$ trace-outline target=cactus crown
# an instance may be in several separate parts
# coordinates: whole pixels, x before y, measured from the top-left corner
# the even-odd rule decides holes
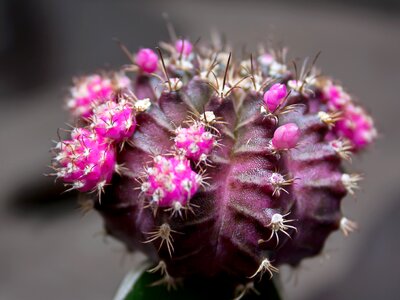
[[[182,39],[161,44],[162,50],[140,49],[135,56],[129,54],[132,64],[123,69],[135,73],[131,80],[123,72],[88,76],[75,81],[67,105],[80,126],[72,131],[70,139],[57,142],[53,167],[57,176],[74,190],[102,192],[106,188],[106,196],[100,201],[93,199],[96,208],[104,217],[107,233],[123,241],[129,250],[142,250],[159,265],[153,270],[164,274],[166,283],[173,284],[174,279],[193,275],[214,276],[224,274],[240,284],[267,273],[271,276],[283,262],[296,266],[302,259],[319,253],[328,234],[340,227],[346,235],[356,228],[356,224],[341,215],[340,199],[356,190],[360,175],[343,173],[342,161],[368,146],[376,136],[372,119],[341,87],[328,78],[317,73],[313,63],[304,63],[300,72],[286,63],[286,51],[264,51],[239,59],[233,56],[228,47],[219,44],[201,45]]]

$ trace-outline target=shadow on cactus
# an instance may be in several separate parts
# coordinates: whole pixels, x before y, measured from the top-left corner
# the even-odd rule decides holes
[[[150,270],[162,276],[156,283],[172,287],[191,278],[223,278],[230,281],[232,298],[240,299],[260,278],[272,278],[283,264],[297,266],[302,259],[319,254],[330,232],[341,229],[346,236],[357,228],[357,224],[341,214],[340,201],[348,192],[352,195],[362,177],[358,174],[346,173],[342,163],[361,151],[374,140],[376,133],[372,120],[362,107],[331,79],[318,73],[315,67],[316,59],[300,64],[286,61],[286,50],[275,51],[260,49],[258,53],[240,57],[220,42],[192,44],[188,39],[177,39],[169,43],[161,43],[158,49],[141,49],[134,55],[122,46],[130,61],[121,71],[87,76],[75,80],[67,105],[77,125],[66,139],[59,141],[54,149],[53,173],[71,189],[94,193],[86,207],[93,207],[104,217],[106,232],[124,243],[129,251],[143,251],[156,266]]]

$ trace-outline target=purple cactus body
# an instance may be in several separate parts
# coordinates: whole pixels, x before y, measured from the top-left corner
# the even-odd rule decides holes
[[[258,60],[264,62],[268,56],[267,66],[252,60],[245,76],[240,75],[239,65],[249,64],[250,60],[233,63],[230,54],[227,60],[220,63],[212,62],[213,54],[201,47],[182,53],[183,45],[171,43],[167,48],[171,54],[159,65],[165,68],[154,76],[141,72],[135,77],[132,90],[124,89],[111,98],[117,103],[129,101],[131,112],[123,115],[131,116],[134,126],[124,135],[118,131],[116,140],[102,132],[111,147],[117,148],[122,136],[126,142],[117,155],[116,172],[101,201],[95,201],[95,207],[104,218],[107,233],[122,241],[130,251],[140,250],[146,253],[168,279],[200,275],[208,277],[220,275],[232,277],[237,282],[247,281],[266,272],[272,274],[280,264],[298,265],[303,258],[319,254],[329,234],[340,227],[346,235],[356,228],[356,224],[342,216],[340,204],[344,196],[355,189],[359,175],[343,173],[342,161],[371,142],[376,134],[372,121],[359,106],[355,113],[349,114],[353,124],[343,123],[342,115],[348,105],[353,105],[349,96],[339,88],[332,89],[332,82],[325,78],[316,79],[312,65],[305,76],[296,79],[283,62],[267,53],[261,53]],[[142,55],[140,63],[146,65],[146,56]]]
[[[303,257],[318,254],[328,234],[338,228],[340,219],[340,200],[346,194],[339,182],[341,173],[340,161],[335,151],[323,143],[326,125],[312,122],[304,123],[303,119],[308,119],[304,112],[294,113],[290,121],[296,122],[301,128],[303,136],[302,141],[307,142],[306,146],[285,153],[281,159],[269,155],[271,151],[267,147],[276,127],[272,120],[258,114],[261,103],[260,95],[248,95],[237,119],[230,99],[223,99],[212,98],[208,107],[218,115],[219,109],[224,113],[224,120],[230,120],[232,133],[236,124],[247,122],[235,132],[236,138],[232,139],[229,134],[222,134],[222,143],[225,147],[214,152],[214,167],[208,171],[210,186],[198,192],[190,201],[199,207],[194,215],[189,215],[187,219],[170,219],[168,213],[163,219],[160,215],[155,219],[150,211],[143,215],[138,193],[132,192],[137,185],[132,179],[122,184],[117,184],[118,188],[110,206],[124,207],[121,211],[132,213],[130,226],[123,225],[119,230],[126,231],[128,227],[133,231],[121,239],[129,244],[134,232],[149,232],[166,221],[173,229],[185,235],[174,234],[174,252],[171,258],[166,248],[159,252],[163,260],[170,263],[168,269],[171,274],[180,277],[202,272],[205,276],[228,270],[237,277],[248,277],[256,270],[268,251],[272,251],[279,261],[296,265]],[[138,147],[126,149],[122,156],[122,160],[130,170],[142,170],[143,161],[148,161],[151,155],[150,148],[162,153],[172,146],[170,129],[161,123],[156,131],[154,127],[162,111],[154,107],[142,117],[147,119],[148,126],[141,125],[134,137]],[[291,241],[285,236],[281,237],[281,248],[277,248],[274,241],[260,247],[258,240],[268,237],[269,233],[267,227],[274,213],[286,214],[289,210],[293,212],[292,218],[302,220],[296,223],[298,232]],[[273,188],[267,181],[277,167],[281,172],[289,174],[300,180],[288,190],[289,194],[284,193],[277,199],[271,196]],[[175,112],[168,115],[182,120],[186,119],[186,106],[183,117],[174,115],[180,109],[173,106],[185,106],[183,102],[176,101],[177,97],[162,97],[172,102],[163,102],[166,111]],[[108,209],[99,208],[106,220],[106,228],[110,234],[114,235],[114,226],[120,222],[108,219]],[[139,240],[145,241],[147,235],[143,234]],[[149,218],[151,222],[143,222],[143,218]],[[253,142],[243,147],[250,138]],[[253,122],[247,123],[253,117]]]

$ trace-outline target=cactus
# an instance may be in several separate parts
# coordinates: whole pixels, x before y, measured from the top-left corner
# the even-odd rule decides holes
[[[71,188],[84,192],[92,191],[104,196],[91,198],[95,208],[104,218],[107,233],[123,242],[129,251],[144,251],[157,266],[149,271],[162,273],[164,282],[173,287],[179,279],[195,276],[230,278],[231,282],[243,286],[265,274],[272,277],[282,263],[297,266],[302,259],[319,254],[330,232],[341,229],[346,236],[357,228],[357,224],[342,215],[340,202],[347,193],[353,194],[361,178],[359,174],[344,174],[343,161],[360,152],[374,140],[376,133],[372,119],[341,87],[328,77],[318,74],[313,62],[304,62],[299,73],[295,63],[293,70],[286,61],[286,51],[260,50],[256,57],[234,57],[227,46],[198,44],[182,39],[162,44],[157,53],[150,49],[141,49],[134,56],[124,47],[131,63],[118,73],[87,76],[76,81],[67,104],[78,127],[72,130],[70,139],[59,141],[54,149],[55,155],[53,162],[54,175]],[[132,81],[123,72],[133,72]]]

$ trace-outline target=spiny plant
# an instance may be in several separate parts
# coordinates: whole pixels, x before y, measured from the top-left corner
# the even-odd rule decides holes
[[[239,286],[235,295],[240,298],[265,272],[271,278],[281,264],[298,266],[302,259],[319,254],[330,232],[341,229],[346,236],[357,228],[357,224],[342,215],[340,204],[345,195],[357,189],[361,175],[344,171],[343,162],[367,147],[377,137],[373,121],[363,108],[336,82],[318,72],[313,61],[305,60],[300,69],[297,62],[287,62],[285,49],[279,51],[260,49],[258,53],[236,57],[229,46],[221,43],[192,43],[187,39],[176,39],[169,43],[161,43],[158,49],[141,49],[134,55],[122,45],[131,63],[118,72],[89,75],[75,80],[67,104],[76,124],[68,137],[57,142],[52,166],[55,175],[71,189],[97,193],[89,201],[104,218],[106,232],[124,243],[129,251],[144,251],[156,265],[150,272],[161,272],[162,282],[172,287],[181,279],[196,276],[208,278],[222,276]]]

